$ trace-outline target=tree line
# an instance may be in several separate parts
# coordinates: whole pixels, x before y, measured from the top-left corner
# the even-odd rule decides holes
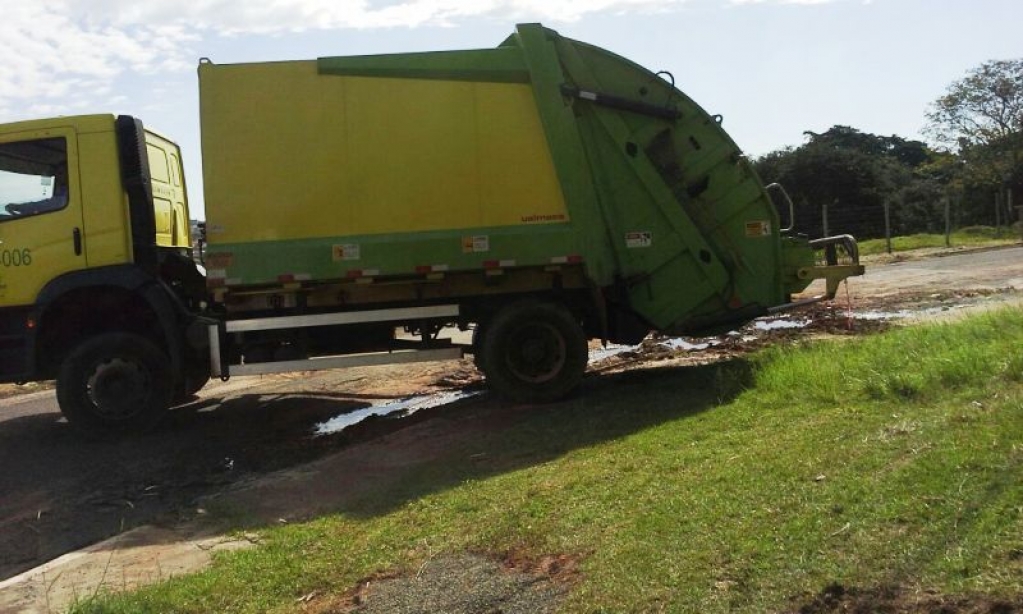
[[[893,235],[944,232],[947,211],[953,215],[956,227],[976,225],[1007,225],[1019,219],[1019,207],[1023,202],[1023,59],[987,62],[969,71],[965,77],[952,83],[928,111],[925,133],[931,142],[865,133],[849,126],[837,125],[822,133],[805,132],[805,144],[771,152],[753,162],[764,183],[781,183],[790,195],[796,208],[796,231],[813,236],[823,235],[826,225],[830,234],[849,233],[864,239],[882,237],[888,224]],[[787,224],[787,205],[779,204],[783,222]]]

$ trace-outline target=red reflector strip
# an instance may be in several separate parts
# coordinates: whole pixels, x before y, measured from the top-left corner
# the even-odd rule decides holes
[[[485,268],[497,268],[512,267],[516,266],[516,260],[487,260],[489,261],[484,261],[483,266]]]
[[[296,280],[294,274],[285,274],[283,275],[278,275],[277,280],[281,283],[290,283]]]
[[[424,265],[416,266],[415,269],[416,273],[420,273],[422,274],[436,272],[445,272],[449,271],[449,265],[445,264],[437,264],[433,265]]]
[[[374,277],[379,275],[380,271],[376,269],[367,269],[365,270],[351,270],[347,271],[346,276],[349,278]]]

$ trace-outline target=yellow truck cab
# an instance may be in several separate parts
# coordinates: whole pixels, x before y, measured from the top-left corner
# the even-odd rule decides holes
[[[135,420],[132,405],[150,400],[143,396],[180,396],[193,386],[182,377],[167,377],[164,386],[138,386],[131,373],[139,367],[130,360],[111,360],[125,346],[134,346],[137,362],[154,364],[182,359],[180,331],[174,328],[201,293],[205,281],[192,263],[188,208],[179,146],[142,126],[141,122],[128,116],[92,115],[19,122],[0,126],[0,382],[48,379],[86,380],[75,394],[67,387],[58,390],[64,412],[97,401],[86,396],[107,394],[122,399],[107,406],[109,421]]]

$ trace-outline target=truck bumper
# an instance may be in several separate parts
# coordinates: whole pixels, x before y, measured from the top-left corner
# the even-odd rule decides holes
[[[858,246],[855,239],[848,234],[811,240],[808,245],[814,250],[815,262],[812,266],[802,266],[797,269],[796,276],[804,286],[817,279],[824,279],[826,283],[826,294],[820,300],[833,299],[841,282],[850,277],[864,275],[865,267],[860,264]],[[781,310],[780,306],[774,309]]]

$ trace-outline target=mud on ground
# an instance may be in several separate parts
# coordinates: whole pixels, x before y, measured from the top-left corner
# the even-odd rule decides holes
[[[929,591],[914,590],[892,586],[864,589],[832,584],[795,610],[799,614],[987,614],[1018,614],[1023,612],[1023,595],[1012,598],[1000,598],[983,595],[948,596]]]

